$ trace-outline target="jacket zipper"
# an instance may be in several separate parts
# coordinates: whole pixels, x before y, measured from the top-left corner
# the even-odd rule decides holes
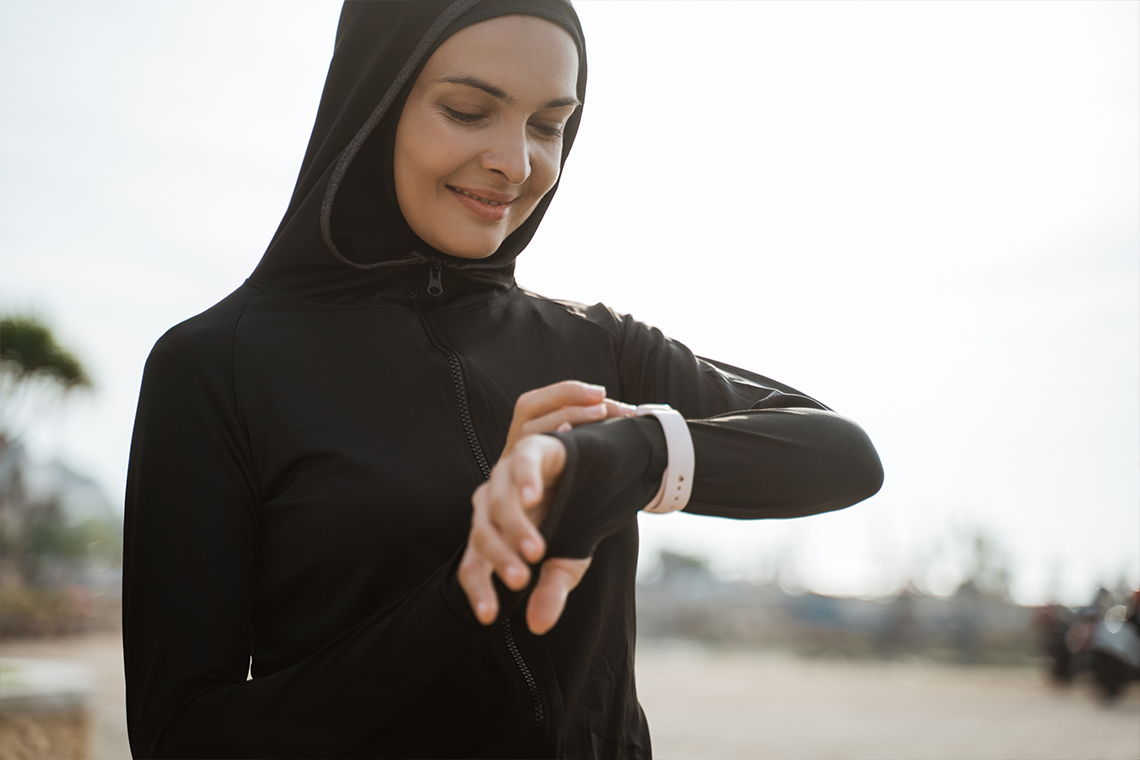
[[[434,297],[442,295],[443,291],[441,277],[441,267],[438,263],[434,262],[430,264],[429,275],[429,283],[427,289],[428,294]]]
[[[417,317],[431,345],[445,357],[448,363],[464,432],[484,479],[490,479],[491,468],[476,435],[469,407],[461,365],[457,354],[439,341],[426,319],[420,307],[417,293],[411,290],[410,297]],[[518,648],[508,616],[502,621],[501,628],[508,650],[528,687],[534,711],[535,730],[531,745],[531,756],[537,756],[542,744],[545,720],[541,694],[536,680]],[[428,292],[432,296],[442,295],[441,273],[439,265],[433,262],[430,266]]]
[[[519,650],[513,635],[510,618],[503,619],[502,628],[506,643],[511,655],[522,674],[530,692],[534,709],[535,729],[530,751],[531,757],[538,757],[543,738],[544,726],[544,711],[540,692],[535,678],[528,667]]]
[[[419,305],[417,293],[413,291],[410,296],[419,321],[432,346],[444,356],[448,363],[464,432],[485,481],[490,477],[491,469],[477,438],[469,408],[461,366],[457,355],[439,341],[430,327]]]

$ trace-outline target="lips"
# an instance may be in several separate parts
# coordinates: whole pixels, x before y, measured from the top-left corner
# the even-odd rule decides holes
[[[516,198],[510,195],[484,190],[475,191],[447,185],[448,188],[462,205],[479,216],[490,221],[500,221],[505,218],[511,205]]]
[[[486,191],[482,191],[479,193],[451,186],[447,186],[452,190],[460,194],[488,204],[493,206],[504,205],[510,203],[515,199],[513,196]]]

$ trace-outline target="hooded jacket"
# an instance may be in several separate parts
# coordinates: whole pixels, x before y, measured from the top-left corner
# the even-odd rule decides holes
[[[560,433],[568,459],[544,525],[549,556],[594,557],[556,627],[542,638],[527,632],[519,595],[500,590],[503,612],[491,627],[476,622],[455,577],[470,524],[470,497],[504,447],[515,402],[520,393],[568,378],[597,383],[626,403],[668,403],[688,418],[697,460],[690,512],[748,519],[792,517],[846,507],[878,491],[883,476],[876,452],[861,428],[803,394],[762,376],[695,356],[660,332],[608,308],[553,301],[518,288],[513,279],[513,260],[529,242],[556,188],[491,257],[458,259],[428,247],[408,228],[395,203],[391,168],[395,123],[409,86],[433,49],[460,28],[497,15],[525,12],[557,23],[574,37],[579,50],[578,99],[585,101],[586,61],[578,19],[564,0],[421,0],[346,3],[313,132],[288,211],[254,274],[222,302],[164,334],[146,362],[133,438],[127,487],[123,603],[128,729],[136,757],[650,757],[650,740],[634,684],[636,513],[656,493],[667,457],[664,435],[652,417],[615,420]],[[563,163],[579,126],[580,108],[564,127]]]

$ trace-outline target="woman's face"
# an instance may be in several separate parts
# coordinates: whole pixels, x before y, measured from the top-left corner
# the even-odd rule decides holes
[[[399,209],[416,235],[439,251],[462,258],[475,259],[489,256],[525,221],[559,177],[563,127],[576,107],[577,47],[568,33],[557,25],[532,16],[514,15],[499,17],[464,28],[446,40],[427,61],[410,92],[397,125],[394,162],[395,185]]]

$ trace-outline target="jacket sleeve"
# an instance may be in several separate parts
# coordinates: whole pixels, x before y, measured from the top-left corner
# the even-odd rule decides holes
[[[146,364],[133,437],[126,503],[123,609],[123,630],[129,735],[134,757],[330,757],[348,752],[446,669],[486,629],[474,622],[455,577],[458,556],[407,595],[363,620],[298,665],[247,682],[258,535],[257,485],[223,361],[168,335],[159,342]]]
[[[686,512],[743,519],[798,517],[844,508],[872,496],[882,486],[883,468],[870,439],[857,424],[792,388],[762,376],[693,355],[684,345],[667,338],[659,330],[594,306],[585,315],[616,335],[621,400],[631,404],[667,403],[687,418],[696,458],[692,496]],[[588,556],[598,541],[618,529],[655,495],[667,460],[664,436],[654,418],[614,420],[557,434],[567,447],[567,465],[544,529],[551,538],[551,553],[577,557]]]

